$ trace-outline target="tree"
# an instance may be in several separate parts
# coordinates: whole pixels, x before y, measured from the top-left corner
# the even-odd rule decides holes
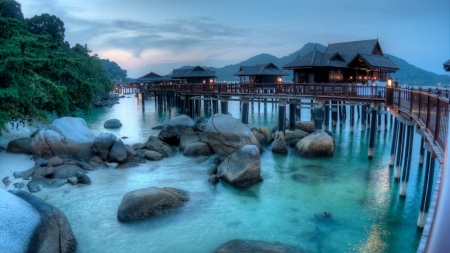
[[[22,20],[24,19],[23,14],[21,10],[21,4],[13,0],[0,0],[0,18],[14,18]]]
[[[116,80],[121,81],[123,82],[127,80],[127,71],[122,69],[121,68],[117,63],[108,59],[101,59],[101,63],[102,67],[105,72],[105,73],[109,78],[111,80]]]
[[[52,40],[64,41],[65,33],[64,22],[57,17],[53,15],[46,14],[42,14],[39,16],[35,15],[35,16],[31,18],[26,20],[29,31],[34,34],[48,34],[54,39]]]

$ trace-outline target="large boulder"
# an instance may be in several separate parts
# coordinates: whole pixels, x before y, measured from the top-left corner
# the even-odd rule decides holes
[[[20,138],[10,141],[7,146],[6,150],[10,153],[15,153],[32,154],[31,147],[32,138],[30,137],[22,137],[24,138]]]
[[[56,156],[71,156],[88,161],[93,155],[91,147],[95,137],[89,129],[84,119],[73,117],[64,117],[54,120],[53,123],[45,130],[39,131],[32,140],[31,147],[33,154],[41,157],[48,158]]]
[[[251,130],[254,135],[261,145],[266,145],[271,143],[273,139],[272,136],[271,130],[269,128],[265,127],[252,127]]]
[[[292,131],[290,130],[286,130],[285,134],[284,139],[286,143],[290,143],[295,140],[300,140],[309,135],[308,133],[302,130],[296,130]]]
[[[104,122],[104,128],[110,129],[114,129],[119,128],[122,126],[122,122],[121,124],[120,120],[116,119],[110,119]]]
[[[298,121],[300,122],[296,122],[296,129],[299,129],[308,133],[313,133],[314,131],[315,125],[314,121]]]
[[[186,130],[183,135],[182,135],[180,140],[179,147],[180,151],[184,151],[187,146],[192,143],[199,142],[202,140],[200,138],[193,130],[189,129],[191,130]]]
[[[334,142],[332,138],[325,132],[319,133],[313,133],[304,138],[297,143],[296,146],[297,153],[302,156],[312,157],[321,156],[332,156],[334,152]]]
[[[114,144],[116,142],[117,138],[114,134],[108,133],[100,133],[94,140],[92,146],[92,148],[93,152],[97,154],[105,161],[108,159],[108,156],[111,148]]]
[[[113,162],[121,163],[125,163],[127,160],[127,150],[124,144],[121,139],[117,139],[111,148],[111,149],[108,156],[108,161]]]
[[[183,153],[183,155],[188,156],[198,156],[202,155],[204,156],[208,156],[212,154],[212,151],[208,144],[201,142],[194,142],[196,143],[192,143],[187,146]]]
[[[7,192],[0,189],[0,211],[1,209],[0,222],[1,226],[0,233],[0,252],[63,252],[68,253],[75,252],[77,246],[77,242],[75,238],[70,225],[65,215],[57,208],[43,201],[37,197],[21,190],[14,189]]]
[[[228,242],[220,246],[215,252],[218,253],[234,253],[238,252],[255,253],[301,253],[306,251],[300,248],[297,248],[293,246],[276,242],[272,244],[268,242],[255,240],[245,240],[237,239]]]
[[[288,154],[288,151],[287,144],[286,144],[283,132],[281,132],[277,131],[275,134],[275,139],[272,144],[271,148],[272,152],[277,153]]]
[[[176,117],[175,117],[170,120],[168,124],[166,124],[157,137],[161,140],[170,145],[178,145],[180,142],[181,137],[184,133],[186,130],[191,129],[195,127],[195,123],[192,118],[186,115],[180,115]]]
[[[206,126],[205,132],[207,136],[209,146],[210,146],[215,153],[222,157],[225,157],[235,152],[245,145],[255,145],[261,153],[262,149],[260,144],[248,127],[233,117],[229,115],[223,114],[214,114],[209,120]]]
[[[174,209],[182,206],[185,201],[189,200],[188,193],[179,189],[167,187],[162,188],[154,187],[150,187],[148,188],[140,189],[127,193],[123,198],[118,209],[117,217],[120,222],[126,222],[144,219],[156,215],[166,213]]]
[[[238,187],[247,187],[259,182],[263,180],[259,173],[261,172],[260,165],[260,153],[258,147],[254,145],[245,145],[235,152],[226,158],[220,165],[218,169],[219,171],[219,178],[232,185]]]
[[[65,179],[76,176],[77,173],[79,172],[83,173],[83,169],[75,165],[67,164],[69,165],[62,165],[54,167],[49,175],[45,175],[45,177],[55,179]]]
[[[145,151],[144,155],[145,159],[152,160],[152,161],[156,161],[160,160],[164,158],[164,155],[158,152],[149,150],[147,151]]]
[[[147,141],[145,147],[149,150],[158,152],[162,154],[166,157],[169,157],[174,155],[174,152],[171,146],[162,141],[156,137],[152,136],[150,136]]]

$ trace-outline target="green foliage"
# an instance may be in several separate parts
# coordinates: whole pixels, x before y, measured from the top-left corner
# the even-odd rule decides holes
[[[30,19],[26,19],[28,29],[31,33],[38,34],[48,34],[56,41],[64,41],[65,34],[64,22],[57,17],[53,15],[43,14],[39,16],[36,15]]]
[[[101,64],[104,70],[106,75],[113,81],[118,81],[125,82],[127,79],[127,71],[120,68],[120,66],[115,62],[108,59],[101,59]]]
[[[13,18],[22,20],[24,19],[23,14],[21,10],[21,4],[13,0],[0,0],[0,18]]]
[[[73,116],[78,107],[88,113],[92,102],[97,95],[106,95],[112,88],[111,83],[103,71],[100,59],[95,56],[90,56],[87,45],[83,46],[78,44],[71,48],[59,38],[50,37],[51,32],[46,31],[39,34],[30,33],[24,20],[12,18],[0,18],[0,129],[4,131],[8,122],[15,119],[30,122],[37,120],[46,120],[46,112],[55,113],[59,116]]]

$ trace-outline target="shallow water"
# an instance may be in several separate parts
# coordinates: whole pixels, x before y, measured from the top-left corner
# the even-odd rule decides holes
[[[300,157],[290,149],[289,155],[272,154],[268,145],[261,156],[261,168],[264,181],[246,190],[238,190],[220,181],[214,189],[207,181],[208,175],[206,171],[213,165],[211,159],[198,165],[194,158],[184,157],[178,150],[176,156],[155,162],[149,162],[136,168],[124,169],[109,168],[89,173],[93,185],[64,186],[58,189],[41,191],[37,194],[63,211],[67,216],[78,241],[78,252],[211,252],[223,243],[236,238],[286,243],[314,252],[416,252],[421,234],[416,228],[424,175],[423,168],[418,166],[419,136],[415,134],[411,172],[406,199],[399,199],[400,184],[394,181],[393,170],[388,167],[393,128],[376,133],[374,160],[367,160],[368,132],[361,132],[359,120],[354,134],[349,133],[349,116],[345,124],[332,130],[336,143],[334,157],[313,159]],[[158,131],[150,129],[154,126],[165,122],[178,114],[174,108],[170,114],[156,111],[154,101],[146,101],[145,113],[141,110],[141,102],[130,95],[111,108],[96,108],[90,116],[83,116],[95,135],[104,132],[111,132],[119,137],[126,136],[125,143],[132,144],[145,141],[149,135],[157,135]],[[189,191],[191,199],[180,209],[169,214],[126,224],[117,222],[117,210],[123,196],[130,191],[150,186],[175,187]],[[251,124],[272,127],[277,120],[277,109],[268,104],[267,112],[256,104],[248,117]],[[122,128],[115,130],[103,129],[103,122],[111,118],[119,118],[123,124]],[[234,117],[240,118],[239,102],[230,102],[229,110]],[[309,120],[309,110],[302,109],[302,120]],[[324,212],[332,213],[331,217],[325,216]]]

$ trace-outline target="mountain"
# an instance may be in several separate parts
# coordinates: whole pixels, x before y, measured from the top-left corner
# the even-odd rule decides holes
[[[205,68],[216,71],[217,81],[239,81],[239,77],[233,76],[239,69],[240,66],[253,66],[257,64],[272,62],[280,68],[293,60],[300,55],[304,55],[312,51],[315,46],[318,51],[325,52],[326,48],[324,45],[313,43],[307,43],[299,50],[281,58],[265,53],[254,56],[237,64],[229,65],[220,68],[210,67],[205,67]],[[450,84],[450,75],[439,75],[435,73],[424,70],[413,65],[400,58],[388,54],[384,54],[387,56],[395,63],[398,65],[401,70],[391,76],[399,79],[400,84],[415,85],[435,85],[439,83],[446,84]],[[293,79],[292,75],[292,71],[288,70],[287,71],[290,75],[283,78],[285,81],[289,81]]]

